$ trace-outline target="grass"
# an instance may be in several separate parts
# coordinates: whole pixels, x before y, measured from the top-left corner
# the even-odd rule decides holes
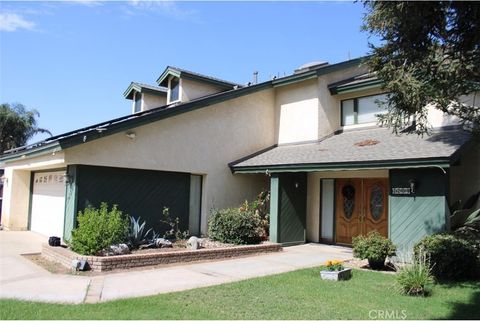
[[[405,314],[407,319],[480,319],[480,282],[469,282],[433,285],[430,297],[411,297],[399,294],[393,289],[394,275],[366,271],[354,270],[352,280],[342,282],[322,281],[319,276],[319,268],[310,268],[287,273],[205,288],[141,298],[128,299],[96,304],[69,305],[36,303],[12,300],[0,300],[0,319],[7,319],[366,319],[375,318],[380,319],[379,314],[390,313],[388,319],[401,318]]]

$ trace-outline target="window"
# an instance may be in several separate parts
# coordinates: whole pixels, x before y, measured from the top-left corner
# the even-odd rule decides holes
[[[386,94],[379,94],[381,95],[376,95],[351,99],[342,101],[341,106],[342,110],[341,111],[342,115],[341,124],[342,126],[375,122],[377,119],[375,115],[380,114],[386,112],[378,107],[377,102],[381,102],[386,101]]]
[[[140,112],[141,110],[142,98],[142,94],[138,92],[136,92],[135,95],[134,112]]]
[[[179,83],[179,79],[175,77],[172,77],[170,81],[170,102],[173,102],[179,100],[179,87],[180,87]]]

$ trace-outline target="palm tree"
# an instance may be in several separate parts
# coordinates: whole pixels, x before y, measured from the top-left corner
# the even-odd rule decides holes
[[[37,117],[40,116],[38,111],[34,109],[28,110],[23,104],[11,104],[5,103],[0,105],[0,154],[7,150],[25,145],[29,139],[38,133],[44,133],[52,135],[50,131],[46,129],[40,128],[37,125]]]

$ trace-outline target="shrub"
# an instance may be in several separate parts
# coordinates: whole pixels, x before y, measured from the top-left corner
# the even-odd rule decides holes
[[[422,250],[427,256],[430,263],[430,267],[435,278],[443,280],[453,280],[466,279],[472,277],[477,265],[477,257],[473,246],[468,241],[461,239],[454,235],[446,234],[436,234],[427,236],[414,246],[415,255],[418,255]]]
[[[239,209],[241,211],[251,211],[255,213],[255,215],[259,216],[260,222],[260,236],[262,240],[268,240],[269,234],[269,205],[270,195],[269,191],[263,191],[258,194],[255,200],[249,203],[246,199]]]
[[[381,235],[376,231],[372,231],[365,236],[361,235],[353,238],[353,253],[355,257],[362,259],[368,259],[371,266],[373,269],[372,263],[381,263],[380,267],[383,266],[385,259],[388,257],[394,256],[396,253],[396,246],[392,242],[392,241],[386,238]]]
[[[226,243],[241,244],[256,244],[260,243],[262,234],[261,220],[259,215],[250,210],[242,210],[238,208],[227,208],[229,209],[218,210],[214,210],[211,214],[209,221],[209,237],[214,240]]]
[[[153,227],[146,231],[145,230],[146,220],[141,225],[140,222],[141,216],[136,219],[130,215],[130,223],[128,239],[130,248],[137,249],[142,245],[148,243],[148,235],[153,232]]]
[[[88,207],[82,212],[80,211],[77,218],[78,222],[78,227],[72,231],[72,236],[70,244],[73,251],[83,255],[95,255],[110,245],[126,242],[129,228],[129,221],[117,207],[117,205],[113,205],[110,211],[106,203],[101,203],[100,208]]]
[[[163,238],[168,239],[173,239],[182,240],[187,239],[189,235],[189,231],[188,230],[184,231],[181,231],[180,226],[179,228],[180,221],[179,217],[172,218],[168,207],[164,207],[162,213],[163,218],[160,222],[168,226],[168,230],[164,233]]]
[[[397,287],[401,293],[409,295],[422,296],[428,294],[428,286],[433,283],[433,279],[429,262],[425,253],[419,252],[417,256],[413,256],[413,258],[403,260],[402,265],[396,264],[397,273],[395,282]]]

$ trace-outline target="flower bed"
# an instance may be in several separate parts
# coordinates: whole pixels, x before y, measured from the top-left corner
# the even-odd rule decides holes
[[[132,254],[113,256],[85,256],[76,253],[67,248],[61,247],[52,247],[47,244],[43,244],[42,249],[42,256],[48,259],[59,263],[68,268],[72,268],[72,260],[85,260],[88,264],[91,270],[100,272],[118,269],[125,269],[139,267],[168,264],[177,263],[182,263],[205,260],[214,260],[264,253],[282,251],[281,244],[269,243],[262,243],[264,244],[209,248],[194,250],[158,251],[148,251],[148,253],[140,253],[143,251],[138,251]]]

